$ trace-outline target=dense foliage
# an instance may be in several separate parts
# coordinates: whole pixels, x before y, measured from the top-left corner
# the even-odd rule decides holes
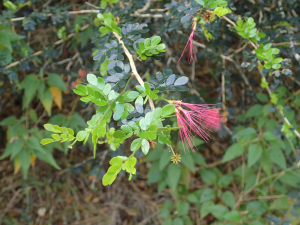
[[[133,1],[101,0],[96,3],[71,1],[67,4],[59,1],[5,1],[1,4],[0,27],[1,120],[3,139],[0,159],[14,166],[15,175],[22,169],[24,196],[30,192],[30,186],[39,186],[35,169],[38,159],[60,170],[92,177],[91,191],[109,193],[117,181],[119,185],[146,180],[149,189],[165,196],[159,201],[158,215],[133,215],[133,221],[154,224],[216,224],[299,224],[299,192],[300,185],[299,160],[299,112],[300,102],[298,74],[300,70],[299,42],[300,6],[296,0],[282,1],[234,0],[150,1]],[[0,216],[0,223],[12,224],[14,220],[5,210]],[[0,170],[3,176],[1,188],[6,193],[4,186],[11,169]],[[34,216],[23,211],[20,221],[28,223]],[[72,157],[77,151],[81,156],[74,167]],[[38,212],[39,217],[47,220],[47,215]],[[62,222],[59,218],[52,223]],[[76,210],[76,220],[80,220]],[[89,166],[82,168],[89,161]]]

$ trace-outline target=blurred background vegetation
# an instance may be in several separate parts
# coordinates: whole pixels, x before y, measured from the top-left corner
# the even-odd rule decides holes
[[[188,64],[186,54],[181,61],[177,61],[189,37],[191,23],[185,15],[187,10],[201,7],[193,1],[190,7],[185,1],[153,0],[91,0],[87,1],[73,0],[15,0],[5,1],[0,4],[0,126],[1,139],[0,146],[0,224],[153,224],[179,225],[184,224],[242,224],[259,225],[300,224],[300,195],[299,150],[300,88],[300,45],[299,26],[300,5],[298,0],[229,0],[227,6],[233,11],[226,16],[235,22],[240,18],[251,26],[254,22],[248,19],[253,18],[259,32],[264,33],[259,40],[255,40],[258,44],[262,43],[266,51],[271,48],[280,60],[262,68],[257,64],[258,58],[247,40],[247,32],[236,31],[227,20],[217,18],[211,22],[200,19],[196,32],[195,43],[198,61]],[[148,81],[151,74],[170,68],[175,74],[189,76],[189,92],[164,93],[165,98],[180,99],[193,103],[222,103],[222,113],[228,118],[223,120],[222,127],[208,143],[196,138],[197,152],[184,154],[177,132],[173,132],[172,137],[175,151],[181,152],[182,162],[176,166],[170,162],[171,153],[159,144],[146,156],[138,154],[137,174],[130,183],[124,173],[110,186],[102,187],[101,180],[108,167],[109,159],[117,155],[129,155],[130,142],[126,142],[118,148],[112,145],[113,141],[98,146],[95,160],[90,139],[86,145],[77,145],[68,150],[68,143],[40,146],[40,140],[52,135],[42,127],[48,123],[72,128],[76,132],[87,127],[86,122],[95,112],[96,106],[79,101],[79,97],[71,91],[81,82],[86,83],[86,73],[92,73],[98,76],[106,76],[109,57],[92,60],[96,52],[95,39],[100,35],[98,11],[114,14],[117,24],[146,24],[149,31],[143,37],[161,36],[168,49],[159,62],[149,59],[142,62],[136,60],[138,71]],[[169,123],[176,126],[176,119],[169,119]],[[155,105],[164,105],[159,100]]]

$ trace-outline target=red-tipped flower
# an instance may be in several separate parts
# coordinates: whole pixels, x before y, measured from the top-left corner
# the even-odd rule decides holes
[[[189,147],[194,151],[195,146],[192,132],[200,137],[206,141],[210,139],[208,132],[212,129],[217,130],[220,128],[220,121],[219,110],[209,107],[209,105],[199,104],[192,104],[186,103],[179,101],[170,101],[170,103],[174,104],[176,108],[175,112],[177,116],[177,122],[179,127],[183,127],[179,130],[182,143],[183,141],[184,150]],[[189,110],[182,108],[181,105],[189,109]]]
[[[188,146],[190,146],[190,147],[194,153],[194,145],[195,145],[194,141],[193,136],[189,128],[188,127],[188,123],[185,118],[181,115],[179,110],[176,107],[175,112],[177,116],[177,122],[179,127],[181,127],[180,131],[179,129],[180,136],[183,144],[184,152],[187,148],[188,151]]]
[[[187,50],[189,47],[189,56],[188,60],[190,64],[195,58],[195,62],[196,60],[196,56],[195,49],[193,45],[193,41],[195,34],[196,27],[197,23],[197,21],[194,17],[194,21],[192,27],[192,31],[190,35],[187,43],[178,61],[180,61],[180,60],[184,54]]]

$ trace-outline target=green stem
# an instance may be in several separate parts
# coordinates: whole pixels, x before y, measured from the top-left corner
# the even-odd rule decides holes
[[[168,102],[170,101],[166,99],[161,97],[161,99],[167,102]]]
[[[133,151],[133,153],[126,159],[124,163],[132,158],[139,149],[135,149],[137,150]]]
[[[174,156],[175,154],[173,148],[170,146],[169,146],[173,154]]]
[[[77,138],[75,138],[75,139],[68,147],[68,148],[72,148],[77,141]]]

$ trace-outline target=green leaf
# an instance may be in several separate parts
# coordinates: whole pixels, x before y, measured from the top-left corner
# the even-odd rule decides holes
[[[105,82],[103,78],[99,77],[97,80],[97,86],[100,90],[104,90],[103,89],[105,85]]]
[[[254,128],[250,127],[246,128],[240,131],[236,134],[234,136],[235,138],[247,140],[253,139],[256,135],[256,130]]]
[[[139,50],[142,51],[143,51],[145,47],[144,48],[144,43],[143,42],[139,42],[138,46],[139,44]]]
[[[140,138],[135,139],[133,142],[132,142],[130,147],[131,151],[135,151],[139,149],[141,145],[142,139]]]
[[[274,146],[270,148],[269,147],[268,151],[270,158],[272,161],[283,169],[286,169],[286,161],[285,156],[281,149],[278,147]]]
[[[208,7],[212,8],[216,8],[217,7],[217,3],[216,2],[212,2],[208,4]]]
[[[28,172],[30,165],[30,154],[28,150],[27,149],[23,149],[19,154],[18,157],[22,168],[23,174],[24,179],[27,179]]]
[[[107,95],[108,95],[111,90],[111,85],[107,83],[108,84],[105,84],[103,91],[104,94]]]
[[[38,139],[36,137],[32,136],[30,136],[26,142],[26,144],[29,149],[33,149],[41,152],[44,152],[44,150],[41,146]]]
[[[145,88],[140,85],[137,85],[136,88],[139,92],[144,93],[145,92]]]
[[[277,64],[282,62],[283,60],[284,59],[280,57],[275,59],[274,58],[273,63]]]
[[[130,121],[128,124],[129,126],[135,130],[138,130],[139,128],[137,124],[133,121]]]
[[[37,151],[35,152],[35,156],[42,160],[46,162],[55,168],[59,170],[61,169],[53,157],[52,153],[50,151],[46,151],[42,153],[43,152]],[[55,141],[52,139],[51,139],[51,140]],[[46,140],[45,138],[44,140]]]
[[[36,111],[33,109],[29,109],[28,114],[30,118],[33,122],[37,122],[38,121],[38,117]]]
[[[149,170],[147,175],[148,179],[147,182],[149,184],[159,182],[162,178],[162,174],[159,169],[158,161],[156,161],[152,163],[152,165]],[[149,154],[153,151],[151,151],[148,155],[151,155]]]
[[[227,205],[233,209],[235,205],[235,201],[233,193],[231,191],[227,191],[223,193],[222,197],[222,201]]]
[[[229,147],[226,152],[222,160],[223,164],[225,162],[227,162],[242,155],[244,151],[244,147],[239,143],[235,143]]]
[[[276,70],[280,68],[282,66],[279,64],[274,64],[273,63],[272,68]]]
[[[114,132],[113,137],[116,138],[122,138],[126,137],[126,134],[122,131],[118,130]]]
[[[237,211],[232,211],[227,213],[222,217],[226,220],[228,220],[234,222],[239,222],[241,219],[241,214]]]
[[[45,89],[43,93],[39,95],[39,97],[43,106],[45,109],[48,115],[51,116],[51,112],[53,101],[52,93],[51,92],[49,88]]]
[[[173,112],[174,114],[175,108],[176,107],[172,104],[169,104],[163,107],[161,112],[161,116],[164,117],[171,115]]]
[[[12,51],[12,47],[10,39],[5,30],[1,30],[0,33],[0,44],[2,45],[9,50],[10,54]]]
[[[17,121],[16,117],[14,116],[11,116],[7,117],[0,122],[0,125],[5,126],[12,125],[16,123]]]
[[[24,145],[24,142],[20,139],[15,140],[12,144],[12,148],[11,159],[14,159],[16,155],[17,156],[19,154],[22,149]]]
[[[217,176],[216,175],[212,170],[206,169],[205,170],[201,170],[199,171],[202,179],[206,184],[211,185],[216,184],[217,180]]]
[[[247,118],[254,117],[261,115],[262,111],[262,108],[264,107],[260,106],[262,105],[256,104],[253,106],[247,111],[246,116]]]
[[[260,158],[263,151],[263,149],[261,145],[252,144],[249,149],[248,152],[248,167],[250,167],[256,163],[259,158]]]
[[[63,91],[67,89],[67,88],[63,80],[60,75],[59,75],[55,73],[51,73],[47,78],[47,83],[48,81],[49,86],[53,86],[58,88]]]
[[[181,172],[181,168],[180,165],[170,164],[169,165],[167,169],[167,175],[168,183],[169,187],[173,190],[176,190],[176,188],[178,184]]]
[[[283,197],[278,198],[271,204],[270,209],[272,210],[289,209],[291,207],[291,203],[292,201],[289,197],[285,196]]]
[[[161,108],[156,108],[153,112],[153,121],[154,121],[158,120],[161,116],[162,110]]]
[[[144,97],[140,96],[135,100],[135,105],[137,108],[137,104],[142,105],[143,105],[143,98]]]
[[[146,82],[144,84],[145,90],[150,92],[151,90],[151,89],[150,85]]]
[[[181,155],[181,160],[182,164],[186,166],[190,171],[194,173],[195,171],[195,167],[193,158],[191,154],[183,154],[185,155]]]
[[[251,219],[255,219],[263,215],[267,210],[263,203],[259,201],[252,201],[247,204],[246,209],[249,212],[248,217]]]
[[[56,141],[50,138],[46,138],[46,139],[41,140],[40,144],[43,145],[45,145],[53,142]]]
[[[136,99],[140,94],[139,92],[135,91],[131,91],[126,95],[124,97],[125,102],[130,102]]]
[[[215,198],[215,193],[213,189],[209,188],[206,189],[205,188],[202,194],[200,199],[200,203],[206,202],[207,201],[214,200]]]
[[[133,110],[135,109],[134,106],[129,103],[125,103],[124,106],[125,109],[129,112],[135,111]]]
[[[218,184],[222,187],[226,187],[231,183],[232,179],[232,175],[231,174],[227,174],[223,176],[222,176],[218,182]]]
[[[103,186],[111,185],[113,183],[117,176],[113,174],[111,174],[107,173],[103,176],[102,181]]]
[[[207,165],[204,158],[200,153],[196,152],[195,153],[194,157],[193,155],[193,159],[195,163],[195,164],[203,166],[206,166]]]
[[[223,219],[223,217],[228,211],[227,207],[223,205],[214,205],[210,207],[211,214],[218,219],[221,220]]]
[[[1,155],[0,160],[1,160],[7,157],[12,154],[13,148],[13,143],[8,143],[6,146],[6,147],[3,154]]]
[[[120,120],[124,111],[124,109],[120,109],[122,110],[117,110],[119,111],[114,112],[113,119],[116,121]]]
[[[147,155],[148,151],[149,153],[150,146],[149,142],[145,139],[143,139],[141,143],[142,147],[143,148],[141,148],[143,153],[145,154],[143,155]]]
[[[224,215],[228,212],[228,208],[226,206],[222,205],[217,204],[219,205],[214,205],[210,207],[211,213],[213,216],[220,220],[222,220]]]
[[[51,135],[54,140],[61,140],[61,136],[57,134],[53,134]]]
[[[171,160],[172,153],[166,150],[164,150],[160,156],[159,161],[159,170],[162,171],[163,171],[166,166],[170,163],[170,158]]]
[[[22,81],[21,85],[24,86],[24,90],[25,90],[23,97],[23,102],[22,109],[23,109],[27,108],[32,100],[36,94],[36,93],[38,86],[39,80],[33,75],[29,75]]]
[[[268,141],[274,141],[278,139],[278,138],[269,131],[267,131],[263,133],[263,137]]]
[[[300,178],[300,174],[297,172],[292,171],[289,171],[285,172],[283,176],[280,178],[280,182],[281,180],[282,182],[291,186],[298,189],[300,188],[300,181],[299,183]]]
[[[189,213],[190,206],[189,203],[185,202],[187,201],[182,201],[182,200],[178,202],[177,205],[177,210],[178,214],[177,215],[179,216],[188,215]]]
[[[54,131],[55,129],[53,125],[51,124],[44,124],[44,128],[49,131]]]
[[[145,116],[145,121],[146,125],[150,125],[153,119],[152,112],[148,112]]]
[[[139,122],[139,126],[140,126],[142,130],[147,130],[147,126],[146,123],[145,118],[142,118]]]
[[[272,169],[273,164],[269,156],[269,153],[267,151],[263,151],[261,157],[261,164],[263,169],[269,177],[271,175]]]
[[[129,133],[133,131],[131,127],[127,125],[122,125],[121,128],[125,133]]]
[[[182,218],[177,218],[173,219],[173,224],[171,225],[184,225],[184,220],[183,222]]]
[[[227,2],[227,1],[222,0],[218,0],[217,3],[220,7],[221,6],[226,7],[228,3]]]
[[[161,37],[160,36],[156,36],[152,38],[151,42],[151,46],[155,46],[160,43],[161,39]]]
[[[202,6],[204,6],[204,0],[196,0],[196,2]]]
[[[123,159],[122,159],[119,157],[115,157],[111,159],[109,163],[111,165],[116,165],[121,166],[123,163]]]
[[[272,45],[272,43],[267,43],[269,44],[265,44],[263,47],[264,50],[266,51],[270,49]]]
[[[215,205],[214,204],[212,201],[207,201],[209,202],[204,202],[201,206],[201,211],[200,209],[201,217],[202,219],[208,215],[210,212],[211,214],[211,207]]]
[[[151,42],[150,38],[146,38],[144,42],[145,49],[146,47],[147,49],[150,45],[150,41]]]
[[[268,98],[268,95],[267,95],[263,93],[257,93],[256,96],[257,97],[259,101],[263,102],[267,102]]]
[[[78,132],[76,137],[78,141],[83,141],[86,137],[88,134],[88,132],[84,130],[82,131],[80,131]]]
[[[274,54],[274,55],[279,53],[281,51],[277,48],[272,48],[272,54]]]
[[[98,82],[98,81],[97,77],[93,74],[87,74],[87,81],[91,84],[97,86]]]

